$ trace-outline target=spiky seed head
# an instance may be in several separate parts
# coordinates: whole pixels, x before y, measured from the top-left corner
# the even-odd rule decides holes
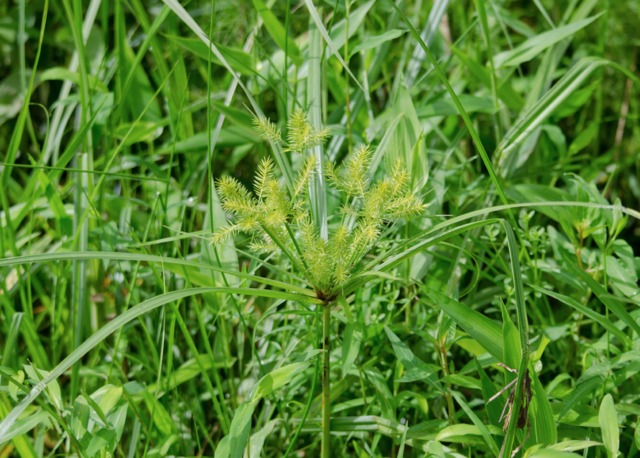
[[[269,158],[263,158],[260,163],[258,167],[256,175],[254,179],[254,190],[259,200],[263,198],[269,181],[273,178],[273,170],[274,166],[273,161]]]
[[[328,241],[321,238],[318,230],[309,213],[308,184],[316,169],[315,155],[309,155],[300,169],[291,196],[275,176],[275,166],[269,158],[260,162],[254,182],[255,197],[239,182],[229,177],[222,177],[216,184],[224,209],[235,216],[234,223],[216,232],[211,239],[218,244],[238,232],[245,232],[253,237],[249,248],[259,253],[287,251],[294,267],[304,271],[311,286],[323,293],[333,293],[346,281],[355,267],[379,240],[382,226],[385,222],[417,215],[425,209],[421,200],[409,191],[410,176],[401,161],[395,162],[386,178],[371,184],[370,166],[372,154],[367,145],[361,145],[345,160],[340,174],[333,164],[327,164],[322,172],[331,186],[345,193],[352,201],[343,207],[356,224],[351,228],[345,225],[339,225]],[[315,130],[303,110],[296,109],[288,122],[288,150],[302,152],[322,142],[328,135],[328,130]],[[280,132],[276,125],[264,117],[256,119],[255,124],[262,137],[273,142],[280,142]]]
[[[301,194],[306,188],[312,176],[316,166],[316,158],[312,155],[308,155],[299,173],[295,184],[294,191],[294,198]]]
[[[261,138],[267,141],[277,143],[281,142],[281,132],[277,125],[273,123],[266,117],[263,115],[258,116],[253,118],[253,124],[255,128],[259,134]]]
[[[221,199],[223,210],[239,215],[247,214],[252,212],[254,208],[254,202],[248,190],[239,182],[233,178],[228,176],[223,176],[218,181],[216,187]]]
[[[324,142],[331,132],[328,129],[316,130],[309,121],[306,112],[296,107],[289,120],[288,125],[288,136],[287,134],[288,146],[287,151],[302,153],[311,148]]]
[[[364,196],[366,190],[368,186],[368,175],[371,158],[371,152],[367,145],[360,145],[345,162],[345,175],[342,182],[347,195],[360,197]]]
[[[211,239],[211,243],[216,246],[222,245],[226,240],[240,231],[240,227],[237,225],[227,225],[222,228],[218,229],[215,233],[212,234]]]

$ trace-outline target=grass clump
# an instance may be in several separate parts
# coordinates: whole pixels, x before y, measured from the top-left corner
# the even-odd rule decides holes
[[[472,2],[195,0],[15,1],[0,4],[0,457],[69,456],[213,456],[220,458],[303,456],[491,458],[581,455],[585,458],[638,456],[640,217],[640,118],[637,35],[638,1]]]

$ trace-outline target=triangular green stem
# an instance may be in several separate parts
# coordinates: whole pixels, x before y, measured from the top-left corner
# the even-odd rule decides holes
[[[330,374],[330,340],[331,318],[331,303],[323,304],[322,337],[323,362],[322,367],[322,417],[321,458],[331,458],[330,429],[331,401]]]

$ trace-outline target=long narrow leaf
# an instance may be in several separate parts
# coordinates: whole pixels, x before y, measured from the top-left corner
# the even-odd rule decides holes
[[[349,67],[342,57],[337,47],[334,43],[329,34],[324,26],[316,8],[311,0],[303,0],[310,14],[311,18],[320,32],[323,38],[335,56],[348,74],[365,95],[365,97],[368,97],[367,91],[363,87],[355,76],[351,71]]]
[[[61,252],[11,257],[0,260],[0,267],[42,262],[81,259],[92,259],[118,261],[143,262],[155,263],[166,266],[171,265],[192,268],[196,270],[209,270],[271,286],[295,292],[301,295],[292,300],[302,300],[307,302],[318,303],[314,298],[315,294],[309,290],[292,284],[253,275],[238,271],[230,270],[207,264],[198,263],[181,259],[138,253],[127,253],[92,251],[84,252]]]

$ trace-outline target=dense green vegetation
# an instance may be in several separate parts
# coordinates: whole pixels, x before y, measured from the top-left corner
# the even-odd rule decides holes
[[[640,297],[638,290],[640,223],[640,81],[637,70],[640,5],[634,0],[507,1],[161,0],[17,0],[0,4],[0,457],[65,456],[278,456],[591,457],[637,456],[640,446]]]

